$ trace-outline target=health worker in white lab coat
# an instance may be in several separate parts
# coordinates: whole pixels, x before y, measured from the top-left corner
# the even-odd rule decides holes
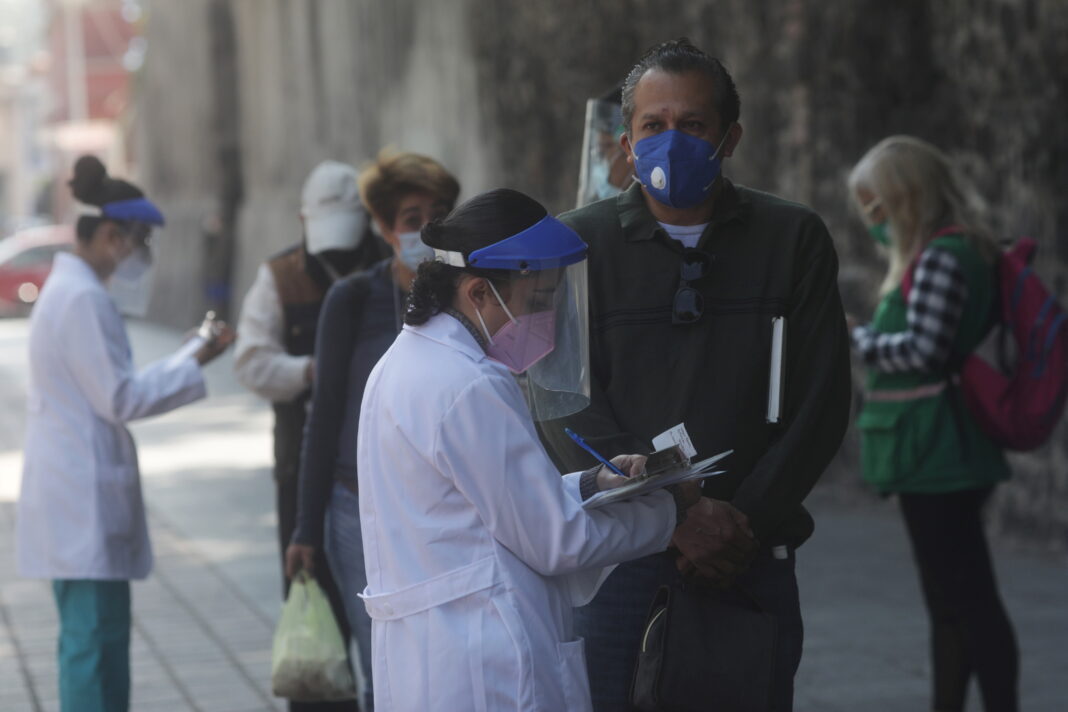
[[[168,411],[205,396],[201,365],[218,356],[235,337],[230,328],[218,322],[198,348],[193,343],[177,354],[136,371],[119,306],[144,307],[151,268],[150,232],[164,217],[134,184],[109,177],[100,161],[89,155],[77,161],[70,185],[83,213],[76,225],[77,241],[72,254],[58,254],[32,314],[29,333],[30,370],[24,465],[16,525],[18,570],[25,577],[51,579],[59,615],[58,676],[62,712],[126,711],[129,705],[130,580],[147,577],[152,564],[135,444],[124,424],[132,420]]]
[[[666,549],[678,520],[698,497],[697,487],[658,492],[595,509],[583,510],[582,501],[599,490],[627,481],[601,468],[561,478],[538,440],[531,415],[555,419],[588,403],[586,244],[532,198],[504,189],[481,194],[422,230],[422,240],[435,249],[437,259],[420,266],[409,297],[403,331],[372,372],[364,394],[358,433],[358,485],[368,584],[363,596],[371,618],[375,709],[379,712],[455,712],[459,710],[581,712],[591,708],[582,641],[572,638],[572,608],[591,598],[606,566]],[[614,460],[631,475],[643,470],[643,456],[623,455]],[[514,375],[525,374],[523,389]]]

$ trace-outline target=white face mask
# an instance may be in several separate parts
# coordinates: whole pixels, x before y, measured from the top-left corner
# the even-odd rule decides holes
[[[152,250],[146,245],[141,245],[120,261],[108,281],[108,291],[120,312],[130,316],[144,316],[147,310],[154,273]]]
[[[422,242],[420,231],[398,233],[398,254],[403,263],[414,272],[422,262],[433,260],[435,256],[434,249]]]

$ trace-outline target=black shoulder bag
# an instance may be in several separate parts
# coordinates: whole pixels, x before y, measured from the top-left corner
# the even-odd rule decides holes
[[[631,703],[638,712],[766,712],[770,711],[772,679],[777,634],[776,620],[747,593],[737,587],[724,591],[709,589],[692,580],[661,586],[654,598],[646,624],[631,688]]]

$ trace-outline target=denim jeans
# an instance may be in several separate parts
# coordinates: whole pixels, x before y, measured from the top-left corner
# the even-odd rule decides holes
[[[590,604],[575,611],[575,629],[577,635],[584,638],[594,712],[621,712],[629,709],[629,690],[644,627],[654,594],[660,586],[669,583],[678,576],[673,557],[668,554],[657,554],[619,565],[607,579],[598,594]],[[785,559],[775,559],[769,550],[760,550],[750,569],[736,580],[777,622],[777,639],[772,696],[774,712],[791,712],[793,699],[793,682],[802,654],[803,630],[795,571],[795,558],[792,550]]]
[[[340,590],[352,635],[355,640],[359,656],[359,666],[364,682],[363,694],[360,700],[363,712],[373,712],[371,634],[371,620],[360,596],[367,584],[359,512],[359,500],[356,494],[340,484],[334,483],[326,515],[325,532],[325,548],[330,567]]]

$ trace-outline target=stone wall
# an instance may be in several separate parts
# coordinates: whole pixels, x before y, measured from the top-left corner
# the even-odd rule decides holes
[[[933,141],[957,158],[992,206],[991,221],[1005,235],[1033,234],[1041,241],[1038,270],[1063,296],[1068,276],[1068,42],[1068,6],[1057,0],[726,0],[668,4],[655,0],[189,0],[149,0],[148,59],[138,83],[144,179],[171,219],[164,259],[169,263],[154,303],[155,317],[175,324],[191,324],[212,300],[226,309],[226,292],[205,287],[229,274],[236,306],[263,257],[299,239],[297,210],[300,185],[310,168],[327,156],[359,164],[387,144],[436,156],[460,177],[466,196],[502,184],[532,193],[560,212],[574,201],[584,103],[619,81],[645,47],[684,34],[727,61],[741,92],[744,139],[725,171],[737,181],[812,205],[827,220],[842,259],[841,286],[849,310],[870,311],[881,266],[869,239],[847,207],[843,181],[851,165],[869,146],[890,133],[911,133]],[[1068,524],[1068,429],[1064,426],[1047,449],[1014,459],[1018,477],[999,494],[995,520],[1004,527],[1063,544]],[[855,487],[856,442],[851,438],[826,481],[847,489]]]

